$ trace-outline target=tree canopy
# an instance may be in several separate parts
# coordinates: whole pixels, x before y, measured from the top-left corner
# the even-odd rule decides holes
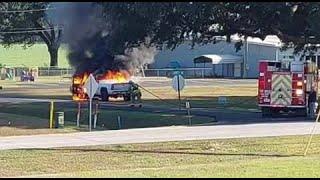
[[[50,66],[58,66],[58,50],[60,46],[62,34],[62,29],[56,25],[49,20],[46,15],[46,9],[49,3],[47,2],[0,2],[0,29],[1,33],[0,36],[3,45],[8,46],[12,44],[19,43],[23,44],[25,47],[32,46],[36,42],[42,41],[47,45],[50,56]]]
[[[320,23],[318,20],[320,16],[319,2],[181,2],[161,3],[133,2],[131,3],[102,3],[107,14],[116,16],[117,22],[122,22],[125,26],[121,29],[131,33],[119,32],[128,43],[135,43],[144,36],[151,36],[153,41],[157,44],[166,44],[168,48],[173,49],[187,38],[191,39],[194,44],[216,43],[216,36],[226,36],[229,42],[232,34],[238,34],[245,37],[258,37],[264,40],[267,35],[277,35],[283,42],[286,46],[290,45],[298,51],[305,48],[309,50],[316,47],[315,45],[320,43]]]
[[[191,40],[192,45],[198,44],[217,43],[217,36],[226,36],[229,42],[231,35],[238,34],[244,37],[258,37],[263,40],[267,35],[276,35],[285,43],[285,47],[294,47],[296,51],[305,50],[315,50],[320,42],[320,23],[318,20],[320,17],[320,2],[160,2],[96,2],[103,10],[103,18],[108,27],[113,28],[109,35],[109,40],[111,44],[108,49],[115,54],[121,54],[125,48],[139,45],[144,42],[146,37],[150,38],[153,45],[173,49],[187,40]],[[34,32],[18,33],[1,33],[0,37],[4,44],[9,45],[13,43],[23,43],[27,45],[31,45],[40,39],[47,44],[51,59],[51,66],[57,65],[57,52],[60,45],[63,29],[59,28],[48,19],[45,11],[21,12],[20,10],[48,8],[49,2],[2,2],[0,5],[0,28],[1,32],[11,31],[32,30],[37,30]],[[239,49],[242,43],[237,43]],[[9,13],[6,11],[19,11]]]

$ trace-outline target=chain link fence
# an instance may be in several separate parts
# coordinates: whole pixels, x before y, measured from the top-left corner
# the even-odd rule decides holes
[[[173,75],[175,71],[179,71],[183,72],[183,76],[186,78],[203,78],[216,77],[220,77],[216,74],[215,74],[212,68],[181,68],[177,69],[165,68],[163,69],[150,69],[144,70],[145,72],[145,76],[150,77],[150,76],[159,77],[173,77]]]
[[[181,68],[177,69],[171,68],[164,68],[160,69],[145,69],[144,71],[145,77],[167,77],[172,78],[173,76],[175,71],[179,71],[183,72],[184,77],[187,78],[221,78],[222,76],[215,73],[213,69],[211,68]],[[67,68],[47,67],[39,67],[37,71],[38,76],[55,76],[66,77],[70,77],[74,74],[75,70],[71,68]],[[18,77],[22,75],[22,72],[25,71],[27,72],[31,69],[28,67],[14,67],[14,76]]]
[[[176,69],[170,68],[167,68],[163,69],[148,69],[144,70],[144,73],[146,77],[173,77],[174,72],[178,70],[178,71],[182,71],[185,78],[202,78],[215,77],[219,77],[219,75],[215,74],[212,68],[186,68]],[[39,69],[39,76],[72,76],[74,72],[74,70],[69,68],[43,68]]]
[[[75,70],[70,68],[39,68],[39,72],[38,72],[39,74],[37,75],[42,76],[68,76],[72,77],[71,76],[74,74]]]

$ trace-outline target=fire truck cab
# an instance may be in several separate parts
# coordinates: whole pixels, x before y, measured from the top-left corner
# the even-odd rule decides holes
[[[289,113],[293,113],[305,116],[308,114],[308,97],[310,92],[312,88],[318,89],[318,68],[314,62],[310,61],[306,62],[296,61],[282,61],[284,62],[277,61],[263,60],[259,62],[258,94],[258,104],[262,111],[262,117],[271,116],[277,113],[285,112]]]

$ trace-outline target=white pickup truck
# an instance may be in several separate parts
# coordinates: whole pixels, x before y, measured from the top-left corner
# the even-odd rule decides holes
[[[124,99],[124,101],[130,101],[131,96],[130,91],[131,84],[129,82],[121,83],[115,82],[111,80],[100,80],[99,82],[99,86],[95,95],[96,97],[100,97],[102,101],[108,101],[109,99],[109,97],[117,98],[119,97],[123,97]]]

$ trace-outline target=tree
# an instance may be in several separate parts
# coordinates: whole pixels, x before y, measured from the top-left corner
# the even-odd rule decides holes
[[[320,2],[220,2],[187,2],[149,3],[136,2],[126,3],[119,3],[102,3],[105,9],[108,19],[114,19],[114,21],[124,25],[123,32],[118,31],[122,36],[122,45],[125,41],[129,45],[136,45],[136,43],[141,41],[141,37],[146,36],[152,37],[152,42],[158,45],[166,44],[167,48],[173,49],[188,38],[192,40],[192,45],[199,44],[213,43],[217,42],[216,36],[225,36],[230,43],[230,36],[234,34],[238,34],[245,37],[258,37],[264,40],[267,35],[276,35],[284,42],[285,47],[290,46],[295,48],[296,52],[302,50],[314,50],[320,42],[320,23],[318,20],[320,17]],[[137,32],[125,33],[133,27]],[[139,34],[131,35],[138,32]]]
[[[23,43],[25,48],[33,45],[37,42],[42,41],[47,45],[50,56],[50,66],[58,66],[58,50],[60,46],[61,42],[62,35],[62,31],[61,27],[55,26],[48,18],[45,10],[48,6],[49,2],[0,2],[0,32],[1,30],[0,38],[4,46],[7,47],[11,45],[17,43]]]
[[[268,35],[277,35],[283,42],[285,47],[294,47],[296,52],[303,50],[307,51],[316,49],[317,46],[320,42],[319,30],[320,26],[318,19],[320,16],[319,2],[297,2],[259,3],[229,3],[228,11],[238,14],[238,18],[234,19],[233,25],[235,23],[238,27],[234,28],[235,32],[239,32],[245,35],[249,35],[255,37],[259,37],[263,39]]]
[[[285,47],[290,46],[295,47],[296,51],[304,49],[314,50],[320,42],[319,22],[320,14],[320,3],[316,2],[266,2],[262,3],[248,2],[169,2],[165,3],[151,2],[97,2],[103,9],[103,17],[106,24],[111,30],[106,41],[108,41],[108,50],[114,54],[121,54],[126,48],[130,47],[139,46],[147,37],[151,39],[150,43],[161,48],[165,46],[170,49],[174,49],[188,39],[192,42],[191,47],[197,44],[201,44],[214,43],[218,42],[216,36],[226,36],[229,43],[231,39],[231,35],[238,34],[245,37],[258,37],[263,39],[268,35],[276,35],[285,43]],[[1,33],[0,37],[4,44],[7,46],[13,43],[24,43],[25,46],[32,45],[39,40],[44,41],[47,45],[50,56],[50,66],[57,66],[58,51],[62,38],[62,29],[54,25],[47,16],[45,11],[23,11],[30,9],[44,9],[48,7],[49,2],[34,2],[30,3],[14,2],[2,2],[0,5],[0,31],[5,32],[10,31],[10,33]],[[21,33],[21,30],[30,30],[30,32]],[[241,47],[242,43],[237,43],[237,48]]]
[[[182,43],[188,38],[192,39],[193,45],[196,43],[206,43],[216,41],[215,36],[225,35],[227,30],[219,30],[216,32],[210,31],[210,36],[204,37],[212,25],[223,21],[224,16],[219,16],[223,3],[193,3],[179,2],[169,3],[147,2],[133,2],[127,3],[120,2],[116,3],[101,3],[104,8],[105,16],[105,20],[110,22],[111,26],[117,29],[112,32],[114,32],[113,37],[116,38],[122,37],[118,41],[120,49],[124,49],[120,45],[131,46],[136,46],[143,41],[144,37],[150,37],[152,43],[160,47],[164,45],[168,48],[173,49],[177,46]],[[197,35],[202,34],[202,37]],[[215,18],[214,16],[218,14]]]

